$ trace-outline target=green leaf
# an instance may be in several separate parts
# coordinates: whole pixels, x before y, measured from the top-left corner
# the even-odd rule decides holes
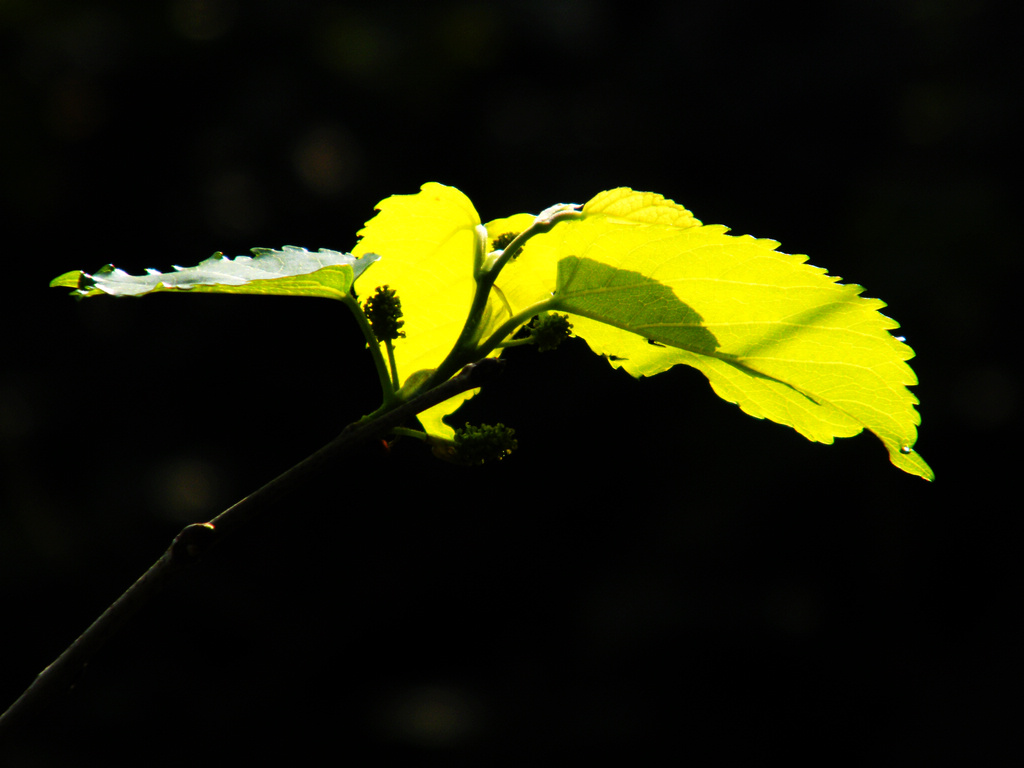
[[[870,429],[882,440],[895,466],[929,480],[935,475],[913,449],[920,421],[915,398],[906,387],[918,382],[907,363],[914,351],[888,332],[899,325],[879,312],[885,303],[861,297],[861,286],[839,284],[839,279],[805,263],[806,257],[779,253],[775,241],[729,236],[724,226],[703,226],[671,201],[626,190],[614,190],[600,194],[584,207],[582,218],[564,221],[528,242],[521,254],[507,266],[496,282],[514,313],[544,309],[570,312],[574,333],[585,339],[594,351],[635,376],[653,375],[680,363],[696,367],[708,377],[716,393],[753,416],[792,426],[809,439],[826,443]]]
[[[365,254],[360,258],[334,251],[322,249],[315,253],[292,246],[285,246],[282,250],[252,249],[253,257],[240,256],[232,259],[217,253],[192,268],[175,267],[169,274],[148,269],[145,275],[133,276],[109,264],[92,275],[78,271],[68,272],[54,279],[49,286],[74,288],[73,295],[79,298],[101,295],[124,296],[138,296],[164,291],[324,297],[341,300],[347,296],[355,279],[372,263],[379,258],[376,254]]]
[[[50,284],[74,289],[75,295],[142,295],[159,290],[348,297],[354,280],[381,256],[369,287],[389,285],[396,290],[406,314],[405,337],[395,340],[394,353],[403,393],[412,394],[446,358],[445,369],[474,354],[500,354],[496,344],[535,314],[552,311],[569,313],[573,328],[595,351],[634,376],[652,375],[682,363],[702,370],[718,394],[754,416],[791,426],[809,439],[826,443],[869,429],[881,439],[896,467],[931,480],[935,475],[913,448],[920,419],[908,387],[918,382],[908,364],[914,351],[889,332],[899,326],[879,311],[885,303],[861,297],[861,286],[845,285],[801,257],[778,252],[776,241],[730,236],[724,226],[704,226],[687,209],[659,195],[622,188],[601,192],[584,206],[553,206],[538,218],[524,213],[492,221],[484,228],[471,202],[458,189],[428,182],[417,194],[392,196],[378,204],[378,213],[363,229],[353,255],[286,247],[283,251],[254,250],[255,257],[224,258],[220,253],[191,268],[133,277],[108,265],[94,275],[69,271]],[[473,393],[465,393],[420,415],[428,434],[450,438],[454,433],[442,420]],[[468,319],[479,280],[495,280],[481,316]]]

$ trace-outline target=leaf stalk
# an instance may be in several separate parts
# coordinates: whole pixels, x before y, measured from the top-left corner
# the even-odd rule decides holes
[[[390,374],[388,365],[381,352],[379,343],[362,308],[351,292],[342,300],[352,313],[365,339],[379,379],[382,391],[382,405],[392,405],[398,403],[397,393],[397,378],[395,362],[390,342],[386,344],[390,361]]]
[[[471,306],[461,333],[448,355],[426,381],[421,391],[433,387],[449,378],[463,366],[483,359],[520,326],[538,312],[548,308],[548,303],[544,302],[516,315],[507,321],[482,344],[477,343],[482,330],[482,324],[491,290],[501,270],[513,256],[517,255],[532,237],[549,231],[561,221],[582,217],[579,206],[574,204],[558,204],[545,210],[501,252],[494,252],[495,259],[488,264],[485,258],[482,269],[475,270],[476,288]],[[477,256],[481,246],[478,231]]]

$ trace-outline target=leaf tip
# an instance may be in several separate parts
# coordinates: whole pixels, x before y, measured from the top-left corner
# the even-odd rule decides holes
[[[890,451],[890,460],[897,468],[930,482],[935,480],[935,473],[928,464],[912,446],[903,444],[897,451]]]
[[[62,274],[50,281],[49,287],[54,287],[79,288],[80,277],[84,274],[79,270],[74,270]]]

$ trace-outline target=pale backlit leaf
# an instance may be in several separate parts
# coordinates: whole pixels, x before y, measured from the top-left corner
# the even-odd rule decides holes
[[[286,246],[281,250],[253,248],[254,257],[240,256],[233,259],[218,253],[191,268],[175,267],[173,271],[165,273],[148,269],[145,275],[131,275],[109,264],[92,275],[78,271],[68,272],[51,281],[50,286],[74,288],[73,294],[81,298],[99,295],[124,296],[138,296],[165,291],[199,293],[309,296],[342,299],[346,297],[355,279],[378,257],[368,252],[360,258],[330,250],[312,252],[293,246]]]

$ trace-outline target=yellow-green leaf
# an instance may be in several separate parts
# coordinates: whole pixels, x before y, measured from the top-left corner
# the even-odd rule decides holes
[[[432,182],[423,185],[419,193],[392,196],[377,204],[378,212],[359,233],[361,239],[353,250],[353,254],[378,253],[382,258],[359,283],[360,295],[370,295],[377,286],[386,285],[395,290],[402,304],[405,336],[394,342],[394,351],[401,384],[420,371],[432,370],[442,362],[460,335],[470,309],[475,291],[474,257],[479,217],[470,200],[454,187]],[[460,397],[436,407],[420,420],[434,435],[450,437],[455,433],[440,423],[440,416],[455,410],[466,397]],[[499,317],[509,317],[498,301],[488,307],[492,317],[484,323],[485,329],[496,327]]]
[[[652,375],[680,363],[698,368],[708,377],[717,394],[754,416],[792,426],[807,438],[825,443],[869,429],[882,440],[895,466],[932,480],[931,468],[913,451],[919,419],[916,399],[906,387],[918,383],[907,363],[914,351],[888,332],[899,325],[879,312],[885,303],[861,297],[861,286],[839,284],[838,278],[806,263],[806,257],[779,253],[775,241],[730,236],[724,226],[700,226],[657,196],[647,199],[626,189],[602,193],[584,207],[582,218],[560,222],[551,232],[535,236],[496,281],[515,313],[534,307],[572,313],[573,330],[597,352],[635,376]]]

